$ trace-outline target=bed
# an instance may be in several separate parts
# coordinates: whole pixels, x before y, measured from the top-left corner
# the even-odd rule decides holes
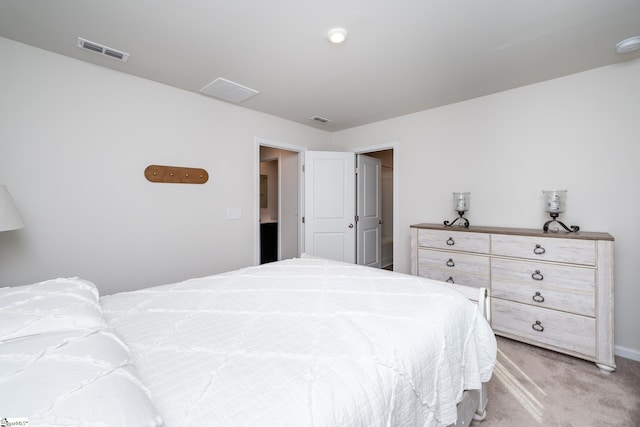
[[[31,425],[73,425],[72,420],[84,420],[84,425],[213,426],[427,426],[468,425],[473,414],[483,416],[486,404],[485,384],[491,377],[496,351],[496,340],[482,312],[483,294],[478,294],[479,305],[442,283],[413,276],[310,257],[303,257],[186,281],[98,298],[94,286],[79,279],[56,279],[61,283],[81,284],[83,294],[72,306],[81,313],[67,313],[68,302],[57,300],[38,309],[40,322],[26,320],[30,310],[13,288],[0,289],[0,320],[19,312],[26,318],[12,319],[19,327],[0,328],[0,397],[2,416],[28,417]],[[62,386],[33,403],[33,388],[19,396],[12,392],[18,385],[57,382],[64,378],[42,378],[43,372],[74,372],[71,363],[88,364],[86,378],[74,373],[73,384]],[[108,401],[91,411],[61,412],[60,408],[78,408],[79,402],[88,404],[98,399]],[[44,287],[38,283],[25,291],[23,296],[32,296]],[[72,317],[58,324],[45,319]],[[71,289],[64,290],[65,298],[75,298]],[[56,362],[69,365],[55,370]],[[57,316],[45,314],[57,310]]]

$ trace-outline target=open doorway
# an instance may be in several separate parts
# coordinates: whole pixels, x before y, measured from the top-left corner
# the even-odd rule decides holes
[[[264,142],[258,141],[259,173],[259,190],[258,194],[259,218],[259,227],[258,231],[259,249],[256,262],[261,264],[295,257],[300,255],[299,242],[299,201],[300,197],[299,182],[299,152],[278,147],[273,144],[266,145]]]
[[[393,270],[394,215],[394,150],[391,148],[378,151],[364,152],[360,152],[357,154],[363,154],[367,156],[376,158],[381,161],[381,190],[380,194],[381,202],[381,216],[380,220],[381,224],[381,268],[389,270]]]

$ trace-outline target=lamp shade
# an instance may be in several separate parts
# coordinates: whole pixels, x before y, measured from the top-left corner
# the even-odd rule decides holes
[[[0,232],[19,229],[23,227],[24,225],[7,188],[5,185],[0,185]]]

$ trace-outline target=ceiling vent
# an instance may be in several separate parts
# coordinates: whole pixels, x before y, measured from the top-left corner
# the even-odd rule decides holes
[[[247,99],[259,93],[259,92],[255,90],[236,83],[223,78],[218,78],[200,90],[201,93],[227,101],[235,103],[238,103]]]
[[[86,50],[121,61],[126,62],[129,56],[129,54],[108,47],[85,39],[78,37],[77,42],[77,46]]]
[[[329,122],[332,120],[319,116],[314,116],[310,119],[324,124]]]

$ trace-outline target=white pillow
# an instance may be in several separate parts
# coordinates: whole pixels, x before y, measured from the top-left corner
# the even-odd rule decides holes
[[[99,294],[94,284],[88,281],[77,278],[60,278],[23,286],[0,288],[0,341],[18,337],[56,331],[61,331],[73,329],[97,328],[106,326],[98,300]]]
[[[162,426],[162,420],[149,399],[148,392],[135,376],[127,346],[112,333],[104,330],[86,331],[77,330],[28,336],[0,342],[0,399],[3,415],[28,419],[30,425],[46,426],[79,425],[122,426]]]

